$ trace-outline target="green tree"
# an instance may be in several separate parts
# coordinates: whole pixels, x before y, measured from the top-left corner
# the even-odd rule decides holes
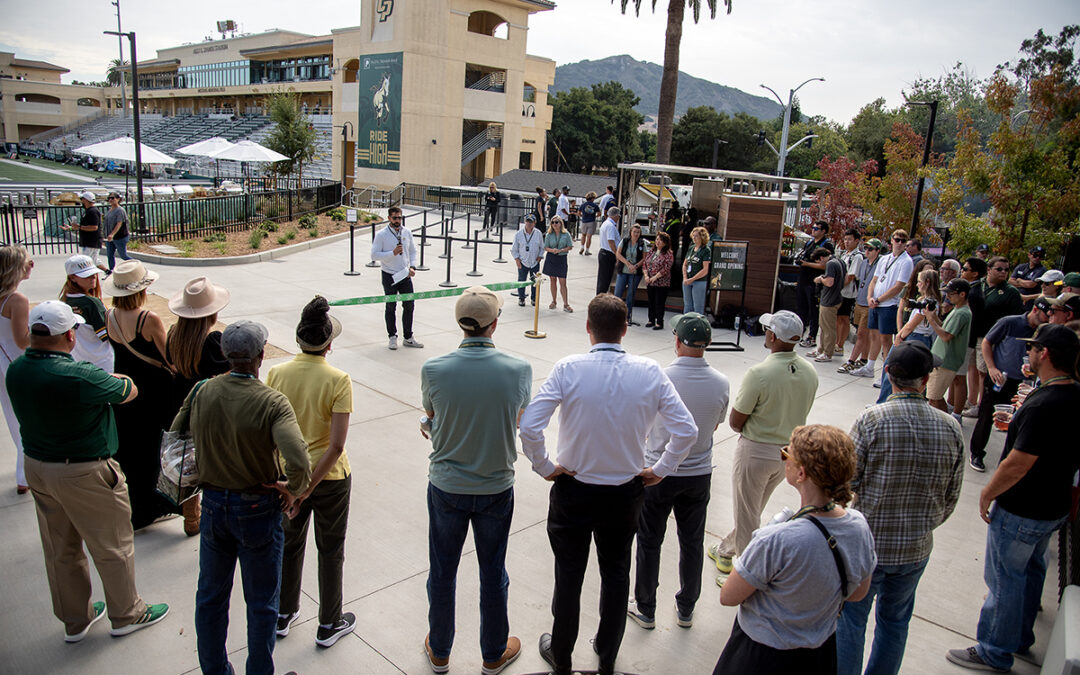
[[[300,97],[294,90],[272,93],[268,102],[268,112],[270,119],[275,125],[264,142],[265,146],[290,158],[271,165],[271,170],[278,175],[284,176],[296,173],[298,180],[302,179],[303,165],[313,159],[317,150],[316,142],[317,134],[308,116],[302,112]]]
[[[589,89],[577,87],[556,94],[548,99],[553,109],[550,137],[558,149],[557,153],[549,153],[549,168],[556,169],[564,163],[571,172],[584,173],[615,168],[621,161],[638,161],[644,157],[638,130],[644,118],[632,108],[640,99],[619,83],[613,81],[594,85]]]
[[[893,126],[900,118],[898,111],[886,108],[885,98],[880,98],[863,106],[845,130],[845,136],[852,159],[859,163],[874,160],[879,175],[883,175],[885,167],[884,146],[890,136]]]
[[[658,143],[656,156],[658,163],[665,164],[670,162],[675,107],[677,92],[682,26],[686,7],[690,6],[695,24],[700,19],[702,0],[668,0],[668,14],[665,41],[664,61],[660,92],[657,126]],[[716,19],[718,0],[705,0],[710,10],[710,17]],[[641,0],[634,0],[635,14],[640,15]],[[732,0],[722,0],[729,15],[732,8]],[[628,0],[620,0],[622,14],[626,12]],[[652,9],[655,14],[657,0],[652,0]]]
[[[793,143],[810,134],[818,135],[818,137],[802,143],[788,154],[785,161],[785,174],[792,177],[817,179],[820,175],[819,163],[826,157],[840,157],[848,154],[848,146],[839,126],[820,117],[816,117],[804,122],[790,124],[789,143]],[[775,173],[775,155],[769,152],[771,164],[762,168],[769,173]],[[774,145],[779,143],[780,136],[779,131],[775,136]]]
[[[639,145],[642,155],[642,161],[649,162],[655,162],[657,143],[657,134],[646,130],[641,130],[638,135]]]
[[[105,82],[110,86],[120,86],[121,82],[131,84],[130,63],[128,60],[122,61],[119,59],[111,59],[107,70]]]
[[[951,157],[955,150],[959,128],[958,116],[959,110],[966,110],[976,129],[984,138],[995,129],[999,121],[999,116],[991,111],[986,102],[984,91],[987,83],[977,78],[959,61],[951,70],[936,78],[918,78],[902,94],[907,101],[939,101],[932,148],[936,151]],[[899,116],[915,130],[925,135],[929,122],[929,108],[925,106],[905,106],[898,111]]]
[[[755,163],[768,160],[768,150],[757,145],[757,135],[762,123],[756,118],[745,113],[738,113],[733,117],[707,106],[689,108],[673,128],[671,162],[680,165],[711,168],[714,143],[717,139],[721,141],[717,154],[717,168],[726,170],[743,171],[756,171]]]

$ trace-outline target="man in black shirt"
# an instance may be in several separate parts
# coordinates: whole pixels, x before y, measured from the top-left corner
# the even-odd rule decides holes
[[[1045,255],[1045,249],[1041,246],[1035,246],[1028,252],[1028,263],[1022,263],[1015,268],[1008,283],[1022,291],[1029,291],[1039,287],[1037,280],[1047,271],[1043,263]]]
[[[819,248],[826,248],[830,254],[834,253],[836,247],[827,237],[829,226],[826,221],[816,221],[812,227],[811,234],[813,238],[804,245],[800,255],[800,273],[797,286],[797,313],[808,328],[806,337],[799,345],[805,348],[815,348],[819,321],[815,279],[825,268],[825,261],[812,261],[812,253]]]
[[[61,227],[65,230],[77,230],[79,239],[80,253],[91,258],[96,266],[104,271],[108,271],[98,260],[102,243],[101,226],[102,221],[100,212],[95,205],[96,196],[91,191],[84,191],[78,196],[84,209],[83,215],[78,226],[70,225]]]
[[[1046,324],[1031,338],[1026,339],[1029,362],[1041,383],[1027,398],[1010,423],[1002,461],[980,496],[979,513],[988,524],[984,578],[989,592],[981,611],[977,632],[978,643],[966,649],[949,650],[947,660],[967,668],[1007,672],[1012,666],[1014,654],[1027,654],[1035,639],[1033,627],[1039,607],[1046,570],[1046,550],[1051,535],[1066,521],[1070,510],[1072,478],[1080,467],[1080,455],[1062,435],[1062,426],[1080,410],[1080,387],[1075,370],[1080,338],[1065,326]]]

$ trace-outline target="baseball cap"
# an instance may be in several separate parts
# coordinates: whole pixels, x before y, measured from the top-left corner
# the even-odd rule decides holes
[[[882,242],[877,238],[872,238],[866,242],[866,247],[880,250],[882,247]]]
[[[77,254],[72,256],[65,261],[65,273],[68,275],[75,275],[84,278],[95,275],[101,275],[102,271],[94,263],[92,259],[87,255]]]
[[[945,287],[946,292],[961,293],[970,294],[971,284],[965,280],[960,278],[957,278],[950,281]]]
[[[1064,275],[1062,281],[1062,285],[1077,288],[1075,287],[1080,287],[1080,272],[1071,272]]]
[[[935,368],[941,366],[942,359],[932,354],[930,349],[923,343],[916,341],[905,341],[890,348],[886,363],[886,368],[889,374],[897,378],[909,380],[918,379],[926,376]]]
[[[485,328],[493,323],[499,317],[503,300],[500,296],[484,286],[474,286],[466,289],[458,299],[455,305],[455,318],[459,326],[466,330],[475,330]]]
[[[990,249],[989,245],[985,243],[981,243],[975,248],[976,252],[988,252],[991,250]]]
[[[1073,293],[1063,293],[1059,296],[1051,301],[1051,307],[1066,308],[1073,312],[1074,318],[1080,315],[1080,295]]]
[[[1077,352],[1080,348],[1080,339],[1074,331],[1061,324],[1043,324],[1036,331],[1035,335],[1030,338],[1017,338],[1021,341],[1040,345],[1049,349]]]
[[[534,214],[530,213],[524,217],[524,221],[529,221],[536,222],[536,217]]]
[[[1063,280],[1065,275],[1059,270],[1054,269],[1046,271],[1041,277],[1034,280],[1041,283],[1049,283],[1060,284]]]
[[[711,327],[707,319],[701,314],[694,312],[685,313],[672,318],[673,332],[683,344],[693,348],[706,348],[711,342]]]
[[[260,354],[263,350],[267,341],[268,332],[264,326],[258,323],[247,320],[239,320],[226,327],[221,338],[221,348],[224,355],[231,360],[251,360]]]
[[[32,308],[29,313],[29,325],[33,333],[37,335],[46,335],[54,336],[62,334],[85,321],[81,316],[74,314],[70,306],[58,300],[50,300],[41,303]]]
[[[79,194],[79,198],[84,199],[91,202],[96,202],[96,195],[92,192],[88,191],[84,191]]]
[[[1032,248],[1029,252],[1030,254],[1039,256],[1044,257],[1046,253],[1045,248],[1040,245]]]
[[[773,332],[780,341],[792,344],[796,343],[801,339],[804,328],[802,320],[793,312],[786,310],[760,315],[759,322],[761,326]]]
[[[1034,302],[1033,306],[1038,309],[1048,314],[1053,303],[1053,299],[1040,295]]]

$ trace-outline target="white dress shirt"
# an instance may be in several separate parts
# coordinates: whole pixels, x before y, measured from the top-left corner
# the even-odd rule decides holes
[[[371,253],[372,260],[380,263],[382,271],[392,275],[417,265],[417,250],[410,230],[403,225],[395,232],[390,225],[376,233],[372,246]],[[395,255],[393,251],[399,243],[403,246],[402,254]]]
[[[522,414],[519,433],[524,451],[538,475],[549,476],[556,468],[546,448],[544,431],[556,408],[560,408],[557,461],[560,466],[576,473],[576,479],[587,484],[622,485],[645,469],[645,437],[656,420],[670,435],[665,451],[651,467],[657,476],[663,477],[673,473],[697,439],[698,431],[691,414],[659,364],[650,359],[626,354],[620,344],[597,343],[589,353],[569,356],[557,362],[548,378]]]
[[[606,250],[614,254],[615,249],[617,248],[620,240],[619,227],[610,217],[604,220],[599,232],[601,250]]]
[[[543,254],[544,242],[544,235],[535,226],[530,234],[524,226],[516,232],[511,249],[511,257],[520,261],[523,266],[531,268],[536,266]]]
[[[569,217],[569,200],[566,194],[560,194],[557,205],[556,215],[565,222]]]

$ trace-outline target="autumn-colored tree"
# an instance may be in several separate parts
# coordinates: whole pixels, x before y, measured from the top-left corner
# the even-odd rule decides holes
[[[862,187],[868,184],[877,171],[876,161],[867,160],[859,164],[845,155],[833,160],[826,155],[817,163],[816,167],[820,173],[820,179],[829,183],[828,187],[817,191],[811,197],[811,205],[806,212],[806,222],[812,223],[823,219],[830,224],[830,237],[835,241],[839,241],[845,230],[862,225],[863,210],[856,202],[855,195]]]

